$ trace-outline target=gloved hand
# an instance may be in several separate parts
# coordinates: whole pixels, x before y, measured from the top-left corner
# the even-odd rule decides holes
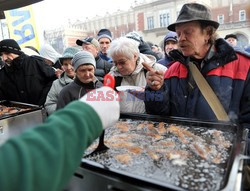
[[[189,57],[184,56],[181,52],[181,51],[177,49],[174,49],[169,52],[169,56],[175,61],[178,61],[185,65],[188,65],[189,59]]]
[[[79,100],[85,103],[86,103],[92,107],[96,112],[100,118],[104,129],[113,125],[118,121],[120,114],[119,96],[112,88],[105,86],[103,87],[89,92]]]

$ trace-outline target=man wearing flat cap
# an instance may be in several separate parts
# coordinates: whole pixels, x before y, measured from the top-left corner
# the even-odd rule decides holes
[[[80,99],[83,96],[89,91],[97,88],[102,87],[103,84],[95,77],[94,72],[95,74],[96,64],[95,59],[91,53],[87,51],[81,51],[77,53],[76,53],[73,58],[72,60],[72,64],[75,71],[75,76],[76,74],[74,81],[69,84],[62,89],[59,95],[57,103],[57,110],[62,108],[72,101]]]
[[[49,66],[45,63],[44,59],[38,56],[29,56],[23,53],[20,47],[16,41],[12,39],[5,39],[0,42],[0,52],[2,59],[5,63],[5,65],[0,71],[0,100],[9,100],[38,105],[42,106],[45,102],[48,91],[49,91],[53,81],[56,79],[55,71]]]
[[[194,118],[201,120],[218,121],[216,120],[228,120],[245,124],[249,127],[250,121],[250,77],[249,72],[250,62],[250,58],[240,52],[236,52],[225,40],[216,36],[216,31],[220,24],[211,19],[211,13],[209,9],[203,5],[195,3],[184,4],[175,23],[169,25],[168,29],[177,33],[179,49],[169,52],[175,61],[164,74],[158,71],[150,72],[147,78],[147,86],[146,90],[158,97],[160,91],[163,98],[161,101],[150,101],[156,99],[145,100],[146,109],[147,113],[161,115]],[[220,103],[225,112],[223,114],[224,118],[222,119],[218,113],[208,102],[205,94],[200,89],[194,77],[197,71],[209,85]],[[191,69],[196,71],[194,75]]]
[[[109,73],[110,69],[112,68],[113,64],[101,58],[98,53],[99,53],[100,48],[100,44],[99,43],[95,38],[91,37],[87,37],[82,40],[78,39],[76,42],[77,45],[82,47],[82,49],[91,53],[94,57],[96,62],[96,66],[95,75],[101,82],[103,82],[103,78],[105,75],[105,74]]]

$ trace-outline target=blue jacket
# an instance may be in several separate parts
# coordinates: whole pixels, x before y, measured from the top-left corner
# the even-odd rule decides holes
[[[171,63],[173,62],[173,59],[170,57],[165,53],[165,54],[164,58],[161,59],[156,62],[160,64],[161,64],[166,67],[169,68]]]
[[[203,60],[204,65],[201,71],[203,75],[220,100],[231,120],[239,120],[240,123],[246,123],[250,124],[250,77],[249,73],[250,63],[250,58],[240,53],[236,53],[223,39],[218,39],[208,55],[212,55],[209,59],[207,58]],[[146,113],[168,116],[174,116],[191,118],[195,118],[200,120],[217,121],[216,117],[194,81],[190,80],[190,75],[186,65],[177,61],[172,64],[165,74],[165,79],[164,84],[161,89],[155,92],[148,87],[146,89],[147,93],[145,99]],[[190,86],[190,81],[193,87]]]

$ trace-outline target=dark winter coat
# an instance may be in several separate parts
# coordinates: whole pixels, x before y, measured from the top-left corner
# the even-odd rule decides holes
[[[174,60],[170,57],[165,53],[165,54],[164,58],[161,59],[156,62],[160,64],[161,64],[166,67],[169,68],[170,65],[173,61]]]
[[[8,100],[21,102],[38,105],[43,105],[45,102],[48,91],[49,91],[53,81],[56,79],[55,71],[47,64],[45,62],[43,58],[36,56],[29,56],[22,54],[13,60],[11,66],[5,65],[0,71],[0,100]]]
[[[231,120],[239,120],[240,123],[246,123],[250,124],[250,77],[249,73],[250,63],[250,58],[240,53],[236,53],[231,46],[230,46],[222,39],[218,39],[214,47],[211,48],[210,53],[211,56],[203,61],[204,65],[201,70],[203,75],[223,105]],[[156,94],[148,86],[145,91],[148,91],[145,102],[147,114],[148,113],[169,116],[173,116],[193,118],[204,120],[210,120],[215,121],[216,117],[214,113],[203,96],[189,73],[186,63],[174,62],[170,67],[165,74],[165,79],[163,87]],[[156,102],[151,100],[156,99]],[[149,96],[150,92],[152,97]]]
[[[102,59],[102,58],[98,56],[95,58],[96,62],[96,66],[95,75],[99,81],[103,82],[103,78],[105,75],[105,74],[109,73],[109,72],[113,65],[113,63],[111,63]]]
[[[98,80],[97,79],[93,82],[86,84],[83,83],[76,77],[73,82],[72,82],[63,88],[60,93],[58,98],[57,105],[57,110],[62,108],[66,106],[69,103],[75,100],[77,100],[83,96],[89,91],[103,86],[103,84]]]

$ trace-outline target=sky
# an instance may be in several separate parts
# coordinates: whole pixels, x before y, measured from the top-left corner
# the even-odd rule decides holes
[[[45,0],[35,4],[33,4],[33,8],[35,19],[37,24],[37,28],[46,29],[50,29],[55,28],[64,24],[67,24],[69,19],[72,22],[79,20],[84,21],[86,17],[91,18],[97,15],[102,16],[107,12],[111,13],[117,11],[118,9],[123,10],[128,10],[135,0],[90,0],[86,1],[82,0]]]

